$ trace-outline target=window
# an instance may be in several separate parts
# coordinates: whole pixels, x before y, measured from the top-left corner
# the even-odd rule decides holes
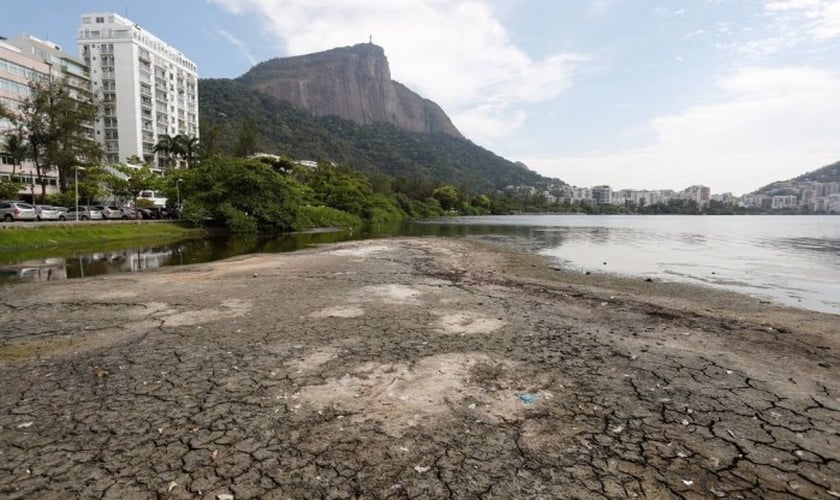
[[[96,17],[96,23],[101,24],[103,24],[105,22],[105,18],[103,17]]]

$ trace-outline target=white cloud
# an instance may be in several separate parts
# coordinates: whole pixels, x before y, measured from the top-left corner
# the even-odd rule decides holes
[[[684,112],[654,119],[649,124],[656,138],[649,146],[633,150],[560,157],[525,158],[527,164],[541,172],[583,186],[608,183],[615,187],[638,188],[676,188],[696,184],[708,184],[715,192],[732,191],[737,194],[752,191],[771,181],[790,178],[834,161],[839,157],[837,138],[840,134],[840,123],[835,118],[840,112],[840,75],[810,68],[792,67],[779,69],[756,68],[744,69],[719,80],[717,85],[729,95],[721,102],[693,107]]]
[[[451,1],[447,0],[369,0],[365,1],[327,0],[316,2],[305,0],[208,0],[236,13],[254,12],[264,17],[270,35],[282,41],[288,55],[296,55],[364,42],[372,35],[374,43],[383,46],[389,58],[393,78],[407,85],[422,95],[441,104],[459,128],[471,139],[486,144],[511,134],[525,121],[525,104],[551,100],[570,87],[572,69],[587,58],[577,55],[557,54],[537,61],[517,47],[486,1],[476,0]]]
[[[254,57],[246,43],[231,33],[221,28],[217,28],[215,31],[217,35],[223,38],[240,51],[240,52],[252,66],[258,63],[257,59]]]
[[[783,53],[791,49],[804,49],[811,51],[818,49],[829,51],[836,50],[834,46],[826,43],[840,38],[840,1],[834,0],[761,0],[760,8],[762,22],[754,27],[745,27],[743,32],[754,37],[722,45],[722,48],[759,59]]]

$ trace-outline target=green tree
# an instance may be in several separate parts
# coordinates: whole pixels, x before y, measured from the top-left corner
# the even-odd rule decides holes
[[[23,189],[24,185],[11,179],[0,178],[0,199],[10,199],[15,198],[19,191]]]
[[[278,173],[271,166],[259,161],[227,158],[214,158],[203,162],[198,168],[184,173],[181,192],[185,207],[185,216],[197,222],[204,222],[205,218],[211,218],[221,222],[234,232],[275,231],[287,231],[294,227],[298,209],[307,199],[306,188],[289,176]]]
[[[180,147],[175,138],[167,134],[163,134],[158,137],[158,141],[154,146],[153,151],[163,158],[165,167],[167,168],[171,167],[173,161],[178,155],[180,151]]]
[[[458,189],[451,185],[444,185],[434,190],[432,195],[434,199],[436,199],[444,210],[453,210],[458,207],[460,196]]]
[[[85,170],[78,172],[78,189],[80,204],[91,204],[95,202],[100,201],[109,194],[107,180],[110,175],[102,166],[95,165],[86,167]]]
[[[3,150],[12,160],[12,180],[14,180],[16,173],[16,169],[26,157],[28,148],[23,130],[18,127],[15,131],[9,132],[4,143]]]
[[[222,126],[206,118],[202,115],[200,128],[201,132],[199,141],[198,156],[198,160],[204,160],[212,157],[221,152],[221,136],[224,130]]]
[[[3,116],[12,121],[15,126],[5,133],[8,141],[11,136],[18,136],[16,147],[21,148],[25,145],[24,153],[19,158],[32,159],[41,188],[41,198],[44,199],[46,188],[46,174],[53,169],[57,169],[59,174],[59,184],[62,191],[66,191],[69,178],[76,166],[95,165],[102,156],[101,148],[93,139],[90,128],[97,114],[97,109],[90,99],[80,95],[68,85],[64,79],[50,80],[48,81],[34,80],[30,81],[30,95],[25,99],[16,112],[3,111]]]
[[[106,186],[114,196],[125,201],[134,200],[140,191],[145,189],[158,190],[162,189],[162,177],[151,170],[148,166],[144,166],[138,169],[130,167],[126,165],[114,165],[111,167],[124,175],[120,176],[106,173],[104,180]]]
[[[176,140],[179,144],[181,153],[186,163],[186,167],[189,168],[195,165],[199,159],[199,147],[200,145],[198,137],[193,137],[185,135],[176,135]]]
[[[256,152],[258,143],[257,139],[258,129],[257,123],[251,119],[247,119],[242,122],[237,138],[236,144],[234,150],[234,156],[242,158],[248,157]]]

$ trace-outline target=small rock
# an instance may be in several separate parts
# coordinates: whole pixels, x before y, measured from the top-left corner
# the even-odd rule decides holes
[[[170,482],[167,489],[167,492],[171,492],[176,486],[177,488],[177,484],[174,480]]]
[[[17,426],[17,428],[27,428],[33,425],[34,423],[33,421],[29,421],[29,422],[22,423]]]
[[[219,494],[216,496],[216,500],[234,500],[234,495],[230,494]]]
[[[682,482],[687,486],[691,486],[695,483],[691,480],[687,480],[683,479]]]
[[[419,465],[414,467],[415,471],[421,474],[428,472],[430,469],[430,467],[426,466],[419,466]]]
[[[684,418],[681,422],[683,426],[688,426],[690,424],[689,420],[685,419]]]
[[[258,277],[258,273],[253,273],[252,277],[256,278]]]

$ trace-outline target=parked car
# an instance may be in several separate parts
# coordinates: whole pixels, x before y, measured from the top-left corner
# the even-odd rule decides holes
[[[35,207],[27,203],[16,201],[2,201],[0,204],[0,219],[6,222],[19,221],[23,221],[27,220],[31,221],[36,220],[36,212]]]
[[[92,207],[80,205],[77,212],[75,207],[70,207],[66,213],[67,220],[88,220],[102,220],[103,218],[102,212]]]
[[[138,211],[133,208],[129,207],[121,207],[120,210],[122,214],[122,219],[133,219],[142,218],[138,213]]]
[[[98,205],[91,208],[100,211],[104,219],[123,219],[123,212],[118,208],[114,206]]]
[[[46,220],[60,220],[60,213],[57,208],[49,205],[35,205],[36,215],[37,220],[41,221]]]
[[[68,209],[66,208],[68,207],[57,206],[52,207],[57,210],[57,211],[59,215],[58,216],[59,220],[63,221],[67,220],[66,214]]]

